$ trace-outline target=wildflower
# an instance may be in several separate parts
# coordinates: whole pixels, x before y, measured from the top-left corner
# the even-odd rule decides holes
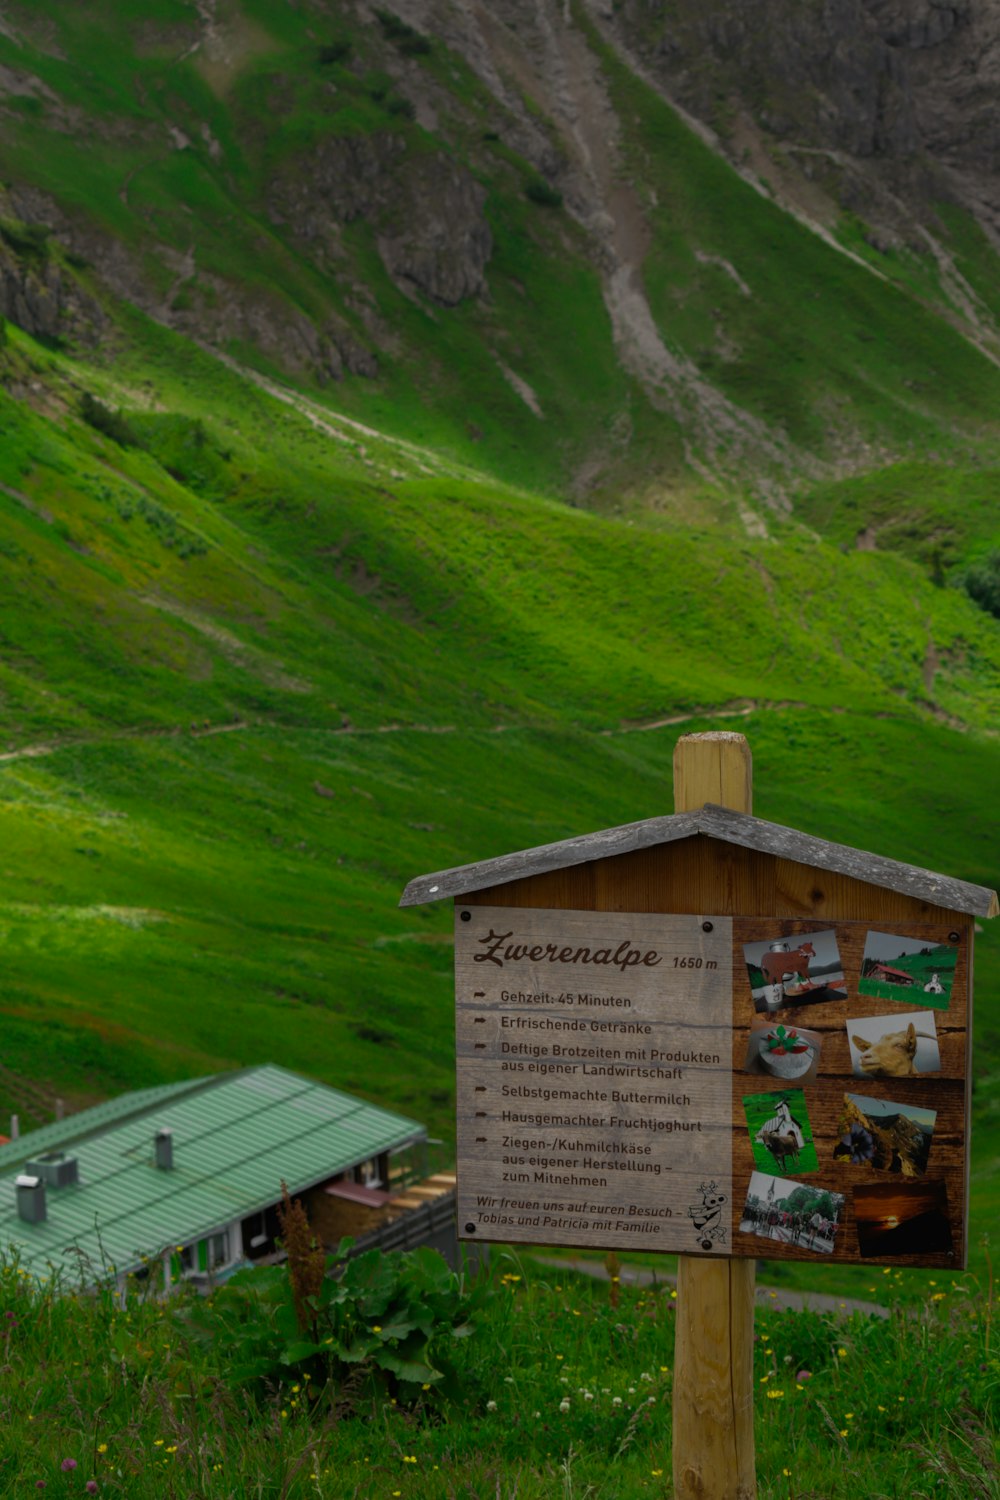
[[[372,1332],[378,1334],[382,1332],[382,1329],[381,1325],[373,1325]]]
[[[792,1471],[786,1467],[782,1471],[784,1477],[792,1477]]]
[[[497,1410],[497,1402],[494,1400],[489,1400],[486,1404],[487,1411],[493,1411]]]
[[[415,1455],[403,1455],[403,1463],[409,1463],[416,1464],[418,1460]]]
[[[97,1452],[104,1455],[108,1450],[108,1445],[105,1441],[97,1445]]]
[[[618,1405],[622,1404],[622,1398],[617,1396],[612,1398],[612,1405]]]
[[[839,1430],[841,1436],[845,1438],[848,1434],[848,1429],[844,1428]]]
[[[873,1136],[859,1122],[854,1122],[847,1133],[840,1137],[840,1141],[834,1152],[834,1158],[848,1157],[851,1163],[862,1164],[871,1161],[875,1153],[875,1144]]]
[[[651,1471],[652,1477],[660,1477],[663,1473],[663,1469],[655,1469]]]
[[[98,1493],[98,1485],[96,1481],[92,1479],[87,1481],[85,1487],[85,1491],[89,1494],[94,1494]]]
[[[803,1369],[797,1372],[796,1379],[799,1382],[804,1382],[812,1378],[812,1374],[808,1369]]]
[[[779,1388],[771,1388],[767,1393],[768,1399],[780,1399],[784,1397],[785,1392]]]
[[[849,1413],[845,1413],[845,1420],[849,1421],[853,1419],[855,1413],[851,1412]]]
[[[839,1347],[837,1351],[838,1358],[847,1358],[847,1351],[844,1347]]]
[[[565,1396],[559,1405],[559,1411],[566,1414],[570,1409],[570,1403],[568,1398]]]
[[[61,1461],[60,1468],[63,1472],[68,1472],[76,1469],[78,1465],[76,1460],[72,1458],[66,1458]]]
[[[884,1406],[880,1404],[877,1407],[878,1411],[883,1413],[888,1409]]]
[[[947,1294],[943,1292],[938,1292],[933,1294],[932,1295],[931,1300],[937,1302],[944,1299]]]

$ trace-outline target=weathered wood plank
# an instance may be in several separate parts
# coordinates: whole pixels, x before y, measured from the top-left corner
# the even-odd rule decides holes
[[[668,845],[675,855],[679,844],[698,835],[699,891],[692,904],[674,910],[720,909],[715,876],[726,871],[724,856],[710,864],[703,859],[706,844],[772,856],[775,862],[767,883],[778,890],[818,889],[831,904],[840,907],[834,893],[843,888],[842,879],[865,886],[869,894],[865,910],[876,916],[871,894],[881,889],[922,903],[927,912],[957,911],[990,918],[1000,911],[994,891],[844,845],[836,844],[709,803],[696,810],[647,820],[418,877],[407,885],[399,904],[405,907],[458,895],[468,898],[476,893],[594,863],[614,860],[598,878],[612,887],[617,909],[643,910],[630,898],[629,866],[618,863],[625,857],[647,851],[654,863],[640,861],[632,867],[647,876],[654,868],[668,869],[667,859],[654,860],[658,851]],[[780,910],[759,885],[753,901],[741,903],[742,914],[766,913]],[[816,910],[816,898],[799,907],[803,914]],[[743,867],[734,855],[731,868],[737,875]],[[510,905],[533,904],[511,898]],[[758,874],[767,868],[759,863],[753,867]],[[494,893],[488,904],[499,904]]]

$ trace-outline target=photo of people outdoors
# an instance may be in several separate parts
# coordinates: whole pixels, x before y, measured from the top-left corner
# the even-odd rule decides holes
[[[832,1254],[844,1203],[844,1195],[790,1180],[771,1176],[755,1171],[751,1176],[740,1225],[741,1231],[767,1239],[799,1246],[819,1254]]]

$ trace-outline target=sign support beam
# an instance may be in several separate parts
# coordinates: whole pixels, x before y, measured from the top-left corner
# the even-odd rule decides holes
[[[714,1259],[678,1256],[678,1285],[673,1407],[673,1481],[676,1500],[752,1500],[756,1493],[753,1417],[753,1334],[755,1263],[752,1259]],[[752,759],[746,737],[729,731],[682,736],[675,748],[673,772],[675,812],[692,811],[709,801],[748,814],[752,812]]]

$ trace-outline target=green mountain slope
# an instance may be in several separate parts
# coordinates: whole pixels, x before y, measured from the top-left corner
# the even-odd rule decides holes
[[[426,1116],[449,1135],[451,1047],[447,914],[394,910],[401,886],[413,874],[668,809],[670,750],[677,733],[722,714],[745,716],[757,755],[758,805],[763,815],[990,884],[998,871],[983,812],[999,759],[990,731],[1000,691],[1000,627],[956,590],[935,588],[906,557],[839,550],[789,527],[778,542],[594,517],[440,466],[433,456],[341,426],[338,439],[175,336],[135,318],[111,368],[83,364],[12,333],[4,355],[0,463],[4,739],[0,743],[7,1052],[50,1090],[81,1099],[135,1083],[274,1055]],[[39,1111],[1,1071],[5,1105]],[[134,403],[124,427],[112,401],[129,390]]]
[[[133,5],[101,0],[83,11],[45,0],[11,0],[0,36],[0,64],[10,81],[0,118],[8,267],[0,305],[32,331],[60,338],[82,321],[39,306],[38,283],[84,281],[92,337],[115,341],[99,310],[109,288],[179,329],[328,393],[337,408],[512,482],[617,508],[631,497],[654,508],[734,517],[749,492],[756,506],[795,494],[802,481],[912,458],[959,467],[996,459],[1000,371],[956,313],[948,281],[932,253],[884,255],[808,227],[744,178],[613,51],[582,12],[550,7],[546,51],[511,0],[476,44],[457,16],[423,33],[386,9],[367,16],[326,0],[289,7],[267,0]],[[996,275],[996,257],[955,206],[941,211],[940,242],[984,286]]]
[[[997,366],[942,311],[928,266],[873,274],[753,188],[623,64],[577,11],[557,32],[563,74],[527,59],[529,34],[490,32],[498,82],[473,69],[462,36],[426,35],[328,3],[10,4],[0,34],[0,163],[0,843],[3,1041],[0,1106],[25,1122],[121,1089],[272,1058],[425,1119],[447,1144],[454,1128],[449,913],[395,909],[401,886],[414,874],[670,810],[670,754],[678,733],[714,724],[745,727],[756,754],[757,810],[765,817],[994,886],[1000,878],[987,812],[997,784],[1000,625],[947,582],[948,570],[996,544]],[[975,1061],[982,1161],[994,1150],[990,1081],[1000,1065],[997,938],[982,935]]]

